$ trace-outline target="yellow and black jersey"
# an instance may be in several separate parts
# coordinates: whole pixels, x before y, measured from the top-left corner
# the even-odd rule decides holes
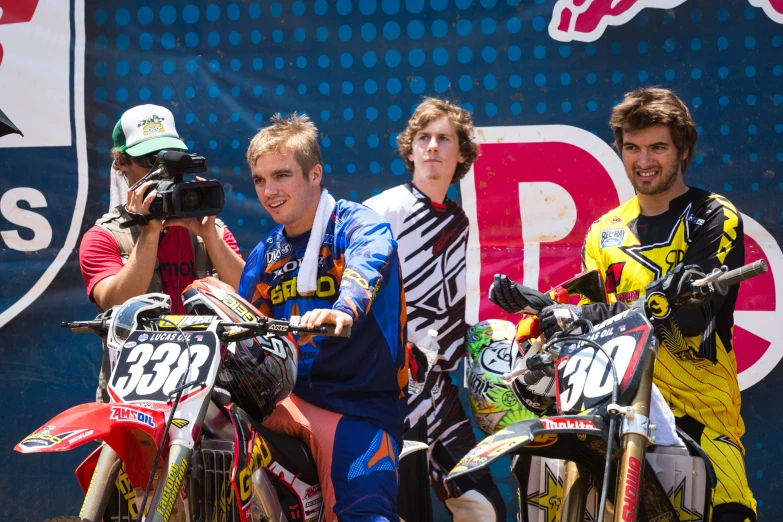
[[[669,211],[657,216],[643,216],[636,197],[606,214],[592,224],[587,234],[582,251],[583,264],[586,269],[597,269],[603,274],[609,302],[613,313],[624,304],[630,304],[645,294],[645,287],[681,263],[698,265],[707,273],[723,264],[733,269],[744,263],[743,229],[739,212],[725,197],[692,187],[685,194],[671,201]],[[737,382],[735,357],[732,349],[733,313],[737,297],[737,287],[733,287],[726,297],[716,295],[708,305],[698,309],[681,309],[673,316],[677,326],[668,325],[660,336],[665,349],[661,349],[655,369],[655,381],[677,417],[687,416],[701,425],[728,436],[732,444],[739,446],[744,427],[740,414],[740,390]],[[701,433],[694,433],[696,441]]]

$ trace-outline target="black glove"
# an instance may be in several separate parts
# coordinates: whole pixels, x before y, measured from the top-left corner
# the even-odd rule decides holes
[[[490,301],[499,306],[505,311],[509,313],[525,313],[533,315],[538,315],[541,310],[545,307],[556,303],[552,299],[542,293],[511,281],[507,276],[500,274],[495,274],[493,282],[489,290],[488,295]]]
[[[568,304],[557,304],[544,308],[539,315],[540,321],[540,326],[544,335],[547,340],[551,339],[556,333],[567,329],[577,320],[583,317],[582,310],[580,307]],[[580,328],[573,334],[578,334],[582,333]]]
[[[657,291],[664,293],[668,301],[673,305],[678,307],[693,308],[698,308],[708,303],[712,297],[711,292],[702,293],[700,292],[688,292],[688,284],[693,280],[705,277],[705,275],[697,265],[685,265],[681,263],[660,279],[650,284],[646,289],[647,294]]]

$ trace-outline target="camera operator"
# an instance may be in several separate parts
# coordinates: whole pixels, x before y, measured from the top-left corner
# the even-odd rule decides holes
[[[178,137],[172,113],[166,108],[153,105],[141,105],[125,111],[113,130],[112,207],[83,237],[79,252],[81,270],[89,298],[104,310],[144,293],[161,292],[171,296],[172,313],[184,313],[180,293],[195,279],[215,274],[233,287],[237,287],[244,264],[233,234],[216,217],[151,219],[146,225],[121,228],[121,224],[129,220],[128,212],[149,216],[150,206],[157,194],[155,190],[145,193],[158,182],[149,181],[132,190],[127,190],[127,200],[123,202],[121,187],[132,186],[146,175],[155,164],[157,152],[164,150],[187,150],[185,143]],[[109,357],[105,344],[97,394],[98,402],[109,402],[106,388],[109,375]]]

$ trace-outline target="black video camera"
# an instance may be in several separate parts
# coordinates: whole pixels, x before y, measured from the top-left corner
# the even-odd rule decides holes
[[[184,181],[185,174],[198,174],[206,171],[206,162],[204,157],[179,151],[162,151],[157,154],[157,159],[150,172],[130,188],[135,188],[148,181],[160,180],[148,189],[145,196],[154,189],[157,193],[149,208],[149,213],[145,216],[128,212],[132,219],[122,224],[124,229],[135,224],[145,225],[152,219],[163,219],[171,217],[189,218],[216,215],[222,211],[224,204],[224,190],[218,180],[194,181]]]

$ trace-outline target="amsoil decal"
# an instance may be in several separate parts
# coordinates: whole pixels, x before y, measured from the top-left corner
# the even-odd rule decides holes
[[[111,407],[110,419],[125,422],[133,422],[146,425],[152,428],[155,428],[155,423],[152,416],[140,411],[131,408],[123,407]]]
[[[469,244],[467,249],[468,279],[466,320],[470,325],[489,318],[516,320],[484,298],[496,273],[502,273],[527,286],[545,291],[581,271],[581,247],[587,229],[597,218],[635,195],[617,153],[606,143],[586,130],[564,125],[536,126],[484,127],[475,130],[483,152],[461,183],[462,204],[470,222]],[[740,387],[745,390],[769,374],[783,356],[783,326],[775,318],[775,311],[783,310],[783,253],[773,236],[752,218],[742,214],[745,233],[746,263],[765,258],[771,271],[741,284],[735,315],[735,345],[744,347],[736,352]],[[621,297],[626,303],[639,297],[635,291]],[[619,280],[622,270],[618,266],[614,276]]]
[[[84,132],[84,95],[74,95],[83,92],[84,12],[83,0],[75,0],[71,11],[71,2],[56,0],[12,0],[0,2],[0,110],[20,133],[0,134],[3,163],[4,181],[0,197],[0,264],[6,267],[24,265],[24,270],[16,270],[13,277],[0,282],[0,328],[38,298],[52,281],[76,246],[86,201],[88,181]]]
[[[671,9],[684,3],[688,0],[558,0],[553,10],[552,18],[549,25],[549,35],[556,40],[566,42],[573,41],[590,42],[598,40],[606,30],[608,26],[618,26],[626,24],[645,8]],[[783,23],[783,0],[748,0],[750,5],[761,8],[769,18],[778,23]]]

